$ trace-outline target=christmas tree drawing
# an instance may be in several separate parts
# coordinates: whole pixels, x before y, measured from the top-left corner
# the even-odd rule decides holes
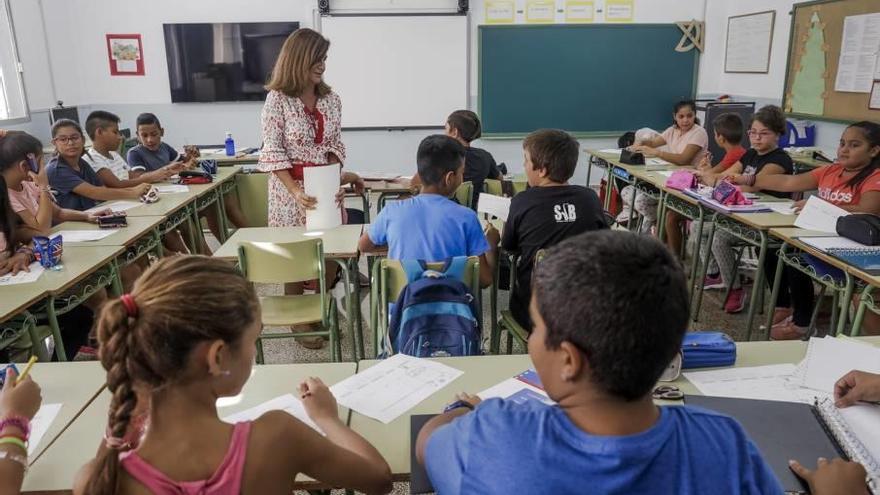
[[[826,69],[825,52],[827,48],[824,41],[823,25],[820,21],[818,13],[814,12],[811,18],[809,30],[803,40],[803,47],[800,51],[800,61],[797,66],[789,97],[790,108],[786,109],[791,112],[805,114],[820,115],[824,112],[825,75]]]

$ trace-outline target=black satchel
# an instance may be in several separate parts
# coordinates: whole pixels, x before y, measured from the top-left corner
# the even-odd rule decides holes
[[[880,216],[869,214],[852,214],[843,216],[837,218],[836,229],[838,235],[845,237],[861,244],[873,246],[880,245]]]
[[[645,158],[643,154],[639,152],[634,152],[624,148],[621,150],[620,161],[625,164],[634,165],[645,165]]]

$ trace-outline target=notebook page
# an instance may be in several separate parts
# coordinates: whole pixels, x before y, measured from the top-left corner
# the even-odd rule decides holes
[[[835,383],[840,377],[855,369],[875,373],[880,373],[880,349],[867,344],[851,340],[828,337],[824,338],[811,338],[807,352],[805,371],[802,386],[827,393],[833,393]]]

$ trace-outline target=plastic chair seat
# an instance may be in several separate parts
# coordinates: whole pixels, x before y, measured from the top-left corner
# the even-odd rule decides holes
[[[321,306],[321,294],[310,294],[308,295],[284,296],[267,296],[259,298],[262,311],[262,324],[270,326],[296,325],[322,322],[325,313]],[[331,298],[324,298],[329,302]]]
[[[508,330],[508,332],[520,341],[526,343],[528,339],[528,333],[517,321],[513,316],[511,310],[502,310],[500,313],[500,322],[502,327]]]

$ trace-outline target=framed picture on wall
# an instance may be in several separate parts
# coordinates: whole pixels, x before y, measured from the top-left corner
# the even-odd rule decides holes
[[[728,23],[725,56],[725,73],[769,73],[769,67],[775,18],[775,11],[760,12],[728,17]]]
[[[118,76],[144,76],[144,68],[142,43],[140,34],[107,34],[106,37],[109,63],[111,75]]]

